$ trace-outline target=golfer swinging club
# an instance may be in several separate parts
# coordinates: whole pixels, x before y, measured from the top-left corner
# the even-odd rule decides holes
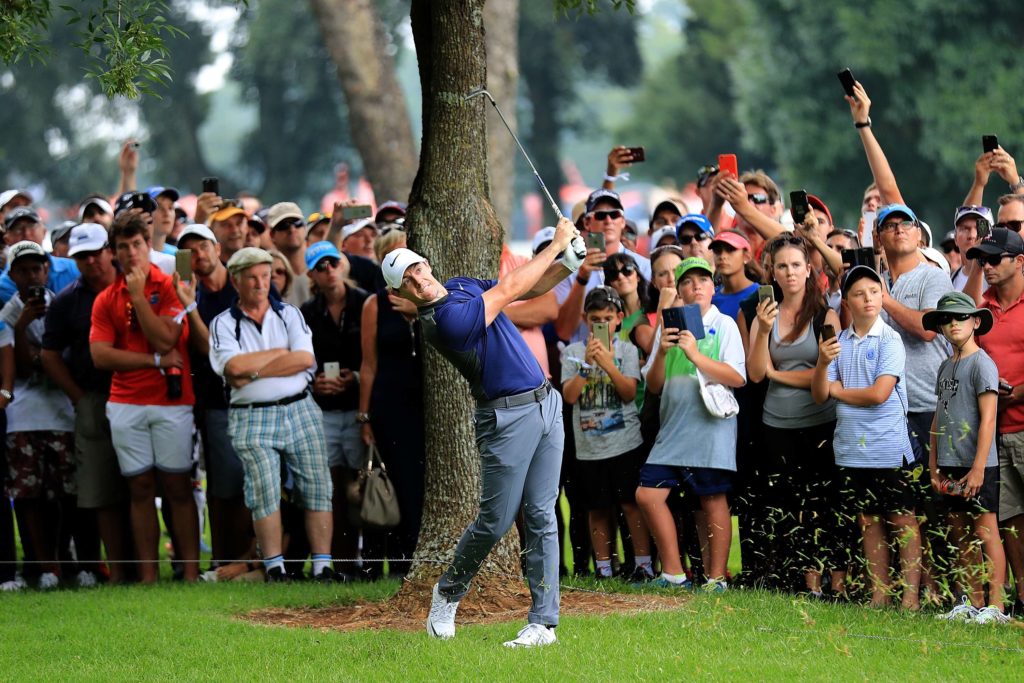
[[[392,292],[416,304],[426,339],[444,355],[468,381],[477,404],[475,413],[476,439],[481,455],[482,489],[479,514],[459,540],[452,563],[433,588],[432,603],[426,626],[430,636],[447,639],[455,636],[455,612],[485,557],[513,524],[522,504],[525,521],[526,572],[533,602],[527,624],[507,647],[531,647],[554,643],[559,613],[559,549],[555,511],[564,438],[561,396],[551,388],[532,353],[503,309],[514,301],[540,296],[577,269],[580,261],[569,245],[576,232],[571,220],[561,218],[550,246],[497,282],[456,276],[441,285],[423,257],[405,248],[390,252],[381,264],[384,278]]]

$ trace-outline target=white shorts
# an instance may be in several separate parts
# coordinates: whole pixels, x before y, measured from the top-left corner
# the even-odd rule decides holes
[[[141,405],[107,402],[106,414],[110,424],[112,441],[122,474],[127,477],[139,475],[155,467],[162,472],[173,473],[185,473],[191,470],[193,462],[193,407],[189,405],[169,406]]]

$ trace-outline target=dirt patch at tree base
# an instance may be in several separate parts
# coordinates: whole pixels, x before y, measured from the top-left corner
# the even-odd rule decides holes
[[[419,631],[423,629],[430,604],[432,583],[406,583],[392,599],[379,602],[364,601],[345,605],[311,608],[278,608],[258,610],[242,616],[244,620],[263,625],[313,628],[338,631],[379,630]],[[631,614],[679,609],[686,604],[686,596],[672,595],[616,593],[574,589],[562,587],[560,609],[562,616],[618,614]],[[477,586],[475,581],[470,593],[460,603],[456,620],[457,625],[514,622],[525,622],[530,603],[530,595],[525,586],[496,583]]]

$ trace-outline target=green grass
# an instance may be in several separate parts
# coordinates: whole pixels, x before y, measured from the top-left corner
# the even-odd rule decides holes
[[[506,651],[500,643],[513,636],[521,623],[460,627],[455,641],[431,641],[424,632],[326,632],[313,629],[258,626],[237,617],[262,607],[320,606],[359,599],[384,599],[398,584],[388,581],[358,587],[316,585],[208,584],[189,586],[178,584],[0,595],[0,671],[4,680],[261,680],[274,679],[368,681],[444,680],[678,680],[693,678],[713,680],[936,680],[1020,680],[1024,654],[1024,630],[1011,626],[987,628],[939,623],[930,616],[820,604],[759,592],[735,591],[719,595],[696,595],[680,610],[665,613],[563,618],[556,646],[534,651]]]

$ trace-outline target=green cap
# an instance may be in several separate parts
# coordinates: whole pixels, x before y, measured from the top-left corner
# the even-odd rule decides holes
[[[975,332],[976,335],[982,335],[988,332],[993,326],[993,317],[991,311],[986,308],[977,308],[971,296],[959,291],[952,291],[940,297],[936,309],[925,313],[922,320],[922,326],[927,330],[939,332],[940,319],[948,315],[966,314],[979,318],[981,322]]]
[[[688,271],[695,269],[700,269],[706,271],[709,276],[713,276],[713,271],[711,266],[706,259],[698,257],[689,257],[682,261],[675,269],[675,280],[677,284]]]

